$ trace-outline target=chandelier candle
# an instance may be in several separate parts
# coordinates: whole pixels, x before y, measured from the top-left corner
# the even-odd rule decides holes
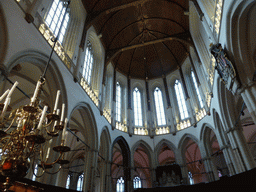
[[[54,115],[56,112],[58,103],[60,94],[60,90],[57,91],[57,92],[55,104],[53,112]]]
[[[0,97],[0,101],[3,100],[4,97],[9,93],[9,89],[7,89],[4,94]]]

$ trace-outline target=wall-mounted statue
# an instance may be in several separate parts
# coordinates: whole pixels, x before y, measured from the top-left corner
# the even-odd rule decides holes
[[[228,89],[234,94],[239,86],[239,84],[237,80],[236,79],[236,72],[234,67],[229,59],[227,58],[225,53],[220,43],[215,44],[215,45],[211,43],[210,46],[210,51],[216,60],[216,64],[215,68]],[[234,85],[236,86],[233,86]]]

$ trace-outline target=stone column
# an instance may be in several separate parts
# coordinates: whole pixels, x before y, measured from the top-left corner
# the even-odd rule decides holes
[[[256,124],[256,86],[254,82],[252,82],[246,85],[241,89],[239,91],[245,103],[252,118],[255,124]]]
[[[74,81],[80,83],[80,73],[82,66],[84,63],[84,49],[80,47],[79,47],[77,59],[77,61],[74,71],[73,75]]]
[[[255,163],[254,159],[246,142],[246,140],[243,134],[243,132],[242,128],[238,128],[234,130],[233,133],[234,136],[237,141],[239,151],[245,165],[245,168],[248,170],[255,168]]]
[[[246,168],[241,155],[240,149],[239,149],[237,141],[235,137],[234,136],[232,129],[230,129],[227,131],[227,135],[229,138],[230,144],[232,149],[233,155],[234,153],[234,157],[236,168],[236,172],[239,173],[246,171]]]
[[[106,95],[105,91],[106,93],[106,88],[105,84],[102,84],[102,94],[101,95],[99,109],[100,107],[100,114],[103,115],[103,111],[105,106],[105,93]]]
[[[206,172],[207,172],[208,181],[211,182],[217,180],[218,180],[217,171],[216,167],[213,164],[211,157],[206,157],[202,158]]]
[[[182,176],[181,180],[183,180],[183,184],[189,184],[188,174],[188,170],[186,162],[186,161],[185,157],[184,160],[182,156],[182,151],[180,150],[176,150],[175,155],[176,163],[180,166],[181,170]]]
[[[224,155],[225,160],[229,171],[229,173],[231,176],[235,174],[236,173],[235,170],[234,165],[232,161],[232,158],[230,154],[228,148],[230,147],[226,146],[223,146],[219,148],[222,150],[222,151]]]

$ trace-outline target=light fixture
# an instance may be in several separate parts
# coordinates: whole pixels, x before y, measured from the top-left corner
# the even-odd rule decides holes
[[[57,92],[54,108],[52,112],[47,111],[48,106],[40,107],[40,95],[44,84],[46,80],[45,75],[48,67],[63,24],[64,18],[61,23],[57,37],[52,39],[54,43],[50,55],[43,74],[38,81],[32,98],[30,99],[30,103],[13,110],[9,106],[13,92],[18,84],[18,82],[14,83],[11,89],[6,91],[0,98],[0,102],[5,98],[4,102],[0,104],[0,147],[2,150],[0,154],[1,155],[0,166],[0,174],[6,177],[6,181],[3,185],[3,191],[7,191],[12,184],[13,179],[25,177],[30,167],[34,168],[36,163],[42,170],[40,175],[35,175],[40,177],[45,173],[55,174],[60,170],[63,164],[67,164],[70,162],[64,159],[64,153],[70,151],[70,147],[66,146],[67,132],[67,125],[68,121],[66,117],[64,121],[65,106],[63,103],[61,114],[59,109],[57,109],[60,93],[59,89]],[[51,148],[52,138],[57,137],[62,129],[61,145],[53,147],[53,150],[59,153],[58,158],[52,162],[49,162],[49,156]],[[52,168],[54,164],[59,164],[59,169],[53,173],[49,172],[49,169]],[[62,3],[67,7],[63,18],[65,17],[70,1]]]

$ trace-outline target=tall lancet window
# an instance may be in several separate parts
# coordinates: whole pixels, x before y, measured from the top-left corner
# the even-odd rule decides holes
[[[201,97],[200,94],[198,87],[198,85],[196,81],[195,76],[193,71],[191,71],[191,74],[195,88],[197,95],[200,107],[201,108],[203,108],[203,102]]]
[[[157,122],[158,126],[166,125],[166,121],[165,116],[163,104],[163,99],[161,90],[158,88],[160,87],[156,87],[154,91],[155,107],[156,108]]]
[[[77,191],[82,191],[83,186],[84,174],[83,172],[79,177],[78,179],[77,186]]]
[[[133,183],[134,189],[141,188],[142,188],[141,185],[141,181],[140,177],[136,176],[133,180]]]
[[[121,122],[121,87],[119,83],[120,82],[117,82],[116,89],[116,121]]]
[[[124,180],[121,176],[117,181],[116,188],[116,192],[124,192]]]
[[[61,30],[59,38],[59,42],[62,43],[68,25],[69,17],[70,17],[68,12],[66,13],[65,18],[64,17],[64,12],[65,14],[66,7],[64,6],[64,2],[60,0],[54,0],[48,13],[46,17],[45,22],[49,27],[55,36],[56,37],[58,33],[63,19],[64,18],[64,20]]]
[[[143,126],[142,123],[142,111],[141,98],[141,94],[138,88],[136,87],[133,92],[134,109],[134,114],[135,126]]]
[[[175,82],[175,86],[174,86],[177,99],[178,103],[178,105],[180,113],[181,120],[182,120],[188,117],[188,111],[186,105],[184,96],[182,88],[180,81],[176,80]]]
[[[69,189],[70,185],[70,179],[71,175],[69,174],[68,173],[66,184],[66,189]]]
[[[87,46],[85,56],[84,62],[82,75],[85,80],[86,80],[89,85],[91,81],[91,75],[93,63],[94,62],[92,50],[92,46],[90,42],[91,41],[87,41]]]

